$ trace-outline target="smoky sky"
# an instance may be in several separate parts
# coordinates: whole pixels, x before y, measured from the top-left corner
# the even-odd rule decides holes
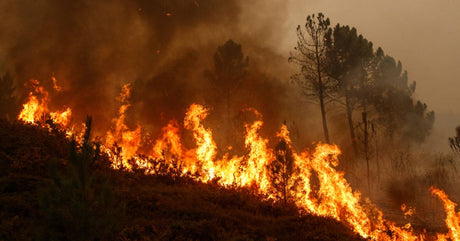
[[[317,106],[306,106],[301,98],[295,94],[289,82],[289,76],[299,69],[286,61],[296,42],[296,25],[304,25],[307,14],[322,12],[334,23],[353,26],[376,46],[382,47],[386,53],[401,61],[408,72],[410,81],[417,81],[416,97],[427,103],[429,108],[440,114],[460,114],[455,105],[460,99],[457,95],[460,57],[460,49],[456,46],[460,41],[460,2],[452,0],[429,1],[425,0],[418,1],[312,0],[263,1],[175,0],[96,1],[86,0],[67,1],[55,0],[1,0],[0,5],[0,70],[9,72],[14,76],[18,86],[18,94],[24,99],[28,91],[21,86],[31,78],[39,79],[45,86],[51,87],[50,76],[55,75],[63,89],[60,93],[51,93],[52,105],[65,105],[75,108],[75,117],[82,118],[87,114],[93,115],[96,125],[105,125],[116,115],[118,104],[115,99],[124,83],[132,83],[133,89],[131,116],[135,119],[141,119],[158,129],[171,118],[181,119],[190,102],[207,102],[203,93],[211,92],[203,74],[204,70],[212,68],[212,56],[218,46],[231,38],[242,45],[244,54],[249,57],[251,72],[249,78],[253,80],[246,90],[235,95],[258,106],[275,127],[285,120],[296,133],[315,133],[319,126]],[[319,139],[321,134],[313,135],[312,139]]]
[[[268,39],[270,48],[275,49],[286,57],[296,42],[295,26],[305,24],[306,15],[321,12],[331,19],[333,26],[337,23],[356,27],[358,32],[374,43],[374,47],[382,47],[385,53],[402,62],[403,68],[407,70],[409,75],[409,81],[416,81],[417,85],[415,97],[428,104],[429,109],[434,110],[436,114],[436,120],[432,134],[428,140],[428,147],[437,149],[448,150],[447,138],[455,134],[455,127],[460,124],[460,109],[457,104],[460,100],[458,92],[460,88],[460,49],[458,45],[460,41],[460,1],[450,0],[441,0],[437,1],[423,0],[416,1],[408,0],[397,1],[357,0],[342,1],[338,0],[290,0],[286,1],[257,1],[245,4],[251,8],[244,15],[248,22],[251,18],[258,19],[259,24],[249,25],[245,28],[254,35],[268,32],[272,33]],[[268,9],[269,14],[264,16],[258,9]],[[265,26],[270,22],[270,30]]]
[[[193,102],[207,105],[212,113],[208,124],[215,128],[220,128],[219,121],[223,114],[222,98],[213,94],[214,90],[204,75],[205,71],[213,68],[213,55],[219,45],[230,39],[242,45],[243,53],[250,58],[250,68],[242,91],[233,93],[233,117],[242,120],[241,108],[256,108],[263,114],[267,129],[273,132],[286,120],[292,122],[291,114],[295,94],[286,95],[290,86],[287,82],[289,74],[283,67],[288,65],[287,58],[269,46],[275,40],[269,37],[275,33],[268,31],[262,35],[254,35],[249,25],[259,26],[256,19],[246,22],[246,17],[256,6],[251,6],[239,1],[198,0],[152,1],[143,0],[131,1],[120,0],[110,1],[96,1],[88,0],[66,1],[55,0],[25,1],[1,1],[0,6],[0,68],[12,74],[16,82],[18,95],[23,103],[29,91],[23,84],[32,79],[38,79],[50,92],[51,103],[49,108],[58,109],[69,105],[73,110],[73,117],[78,120],[88,114],[93,116],[96,129],[102,134],[110,127],[110,122],[116,115],[120,104],[116,98],[124,84],[131,83],[132,88],[131,105],[128,111],[128,125],[133,129],[139,121],[146,128],[151,128],[153,135],[158,135],[159,130],[171,119],[182,120],[187,108]],[[60,92],[52,91],[51,76],[55,76],[62,88]],[[238,130],[243,132],[244,126],[240,125]],[[266,22],[267,29],[272,25]]]
[[[264,36],[264,42],[272,48],[287,56],[295,44],[296,39],[295,26],[304,25],[307,14],[322,12],[331,19],[333,26],[337,23],[356,27],[359,33],[374,43],[375,47],[382,47],[387,54],[402,62],[404,68],[408,71],[410,80],[417,82],[417,88],[416,95],[430,106],[436,113],[451,113],[460,114],[460,110],[454,104],[460,102],[460,95],[456,94],[460,86],[459,78],[460,74],[460,49],[457,45],[460,41],[460,2],[453,0],[442,0],[438,1],[422,0],[416,1],[406,0],[398,1],[394,0],[384,1],[349,0],[345,1],[335,0],[290,0],[286,1],[246,1],[242,16],[243,22],[251,23],[251,19],[257,20],[251,24],[243,25],[242,29],[254,35]]]
[[[416,81],[417,85],[415,96],[427,104],[429,109],[435,110],[436,118],[432,133],[425,144],[427,148],[437,150],[449,151],[447,140],[448,137],[455,135],[455,127],[460,124],[460,110],[457,105],[460,101],[458,90],[460,86],[460,49],[458,45],[460,41],[460,2],[453,0],[440,0],[436,1],[424,0],[415,1],[407,0],[397,1],[393,0],[383,1],[349,0],[351,1],[291,1],[289,8],[291,22],[299,22],[305,19],[304,15],[308,12],[322,11],[335,22],[356,27],[358,31],[377,46],[382,47],[386,53],[401,61],[404,67],[408,72],[410,81]]]
[[[460,16],[458,12],[460,8],[460,1],[446,0],[432,1],[428,0],[412,1],[408,0],[398,1],[374,1],[352,0],[350,1],[290,1],[289,11],[291,16],[289,21],[300,22],[304,19],[305,12],[312,12],[323,11],[334,22],[354,26],[367,38],[374,42],[374,46],[381,46],[386,53],[398,59],[403,63],[403,67],[408,70],[410,79],[417,82],[417,96],[425,102],[438,113],[454,113],[459,114],[460,110],[454,105],[460,101],[457,90],[460,86],[459,78],[460,74],[460,49],[457,45],[460,41]]]
[[[42,1],[2,1],[0,8],[2,13],[1,18],[0,49],[3,68],[15,75],[18,86],[32,78],[39,79],[45,85],[53,74],[63,87],[63,92],[52,96],[56,102],[74,107],[78,114],[88,113],[95,115],[95,119],[109,119],[114,113],[107,110],[116,108],[115,98],[123,84],[136,81],[140,79],[147,80],[157,79],[154,88],[160,90],[170,86],[169,79],[162,79],[156,75],[164,75],[168,68],[183,60],[191,48],[198,50],[204,49],[200,37],[190,38],[191,33],[199,30],[200,25],[228,25],[237,14],[238,8],[234,1],[205,1],[89,1],[85,0],[71,1],[46,0]],[[206,33],[194,35],[207,39]],[[180,88],[187,88],[187,81]],[[216,44],[212,44],[212,48],[216,48]]]

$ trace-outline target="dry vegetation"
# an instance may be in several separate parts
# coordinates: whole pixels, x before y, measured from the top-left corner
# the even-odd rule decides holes
[[[216,185],[198,183],[186,178],[174,178],[170,176],[148,176],[134,172],[126,172],[109,168],[102,155],[89,168],[84,198],[82,200],[76,179],[71,179],[72,165],[69,160],[71,143],[59,132],[50,132],[35,126],[0,120],[0,240],[186,240],[360,240],[358,236],[336,221],[309,215],[299,215],[296,207],[264,201],[262,197],[256,195],[249,189],[226,189]]]
[[[446,215],[441,203],[437,198],[430,194],[430,187],[433,186],[445,190],[451,197],[454,201],[459,200],[460,196],[457,188],[459,184],[459,166],[458,159],[455,155],[443,153],[435,153],[418,149],[412,150],[402,148],[397,150],[388,150],[379,157],[371,159],[371,166],[370,193],[367,186],[366,179],[366,168],[364,160],[358,161],[351,167],[347,168],[347,179],[351,182],[353,186],[362,191],[364,195],[369,197],[385,214],[390,219],[402,225],[410,222],[414,228],[421,230],[425,229],[429,232],[447,232],[445,221]],[[405,216],[401,208],[403,204],[407,207],[414,209],[414,214]]]

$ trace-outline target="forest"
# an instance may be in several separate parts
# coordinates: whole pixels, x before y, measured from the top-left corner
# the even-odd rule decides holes
[[[417,94],[417,86],[396,56],[391,56],[360,33],[356,27],[334,22],[334,17],[319,12],[306,14],[304,22],[291,28],[295,38],[289,51],[282,53],[263,47],[262,37],[253,39],[242,33],[239,26],[232,22],[241,10],[239,1],[134,1],[130,3],[118,0],[110,4],[81,0],[71,3],[49,0],[39,4],[33,3],[22,9],[13,8],[14,3],[1,4],[12,8],[2,25],[5,33],[0,38],[0,240],[372,240],[458,240],[460,216],[455,207],[459,199],[457,163],[460,150],[460,131],[452,130],[452,137],[444,141],[451,150],[448,154],[424,149],[423,144],[432,132],[436,114]],[[27,16],[35,8],[41,9],[37,15]]]

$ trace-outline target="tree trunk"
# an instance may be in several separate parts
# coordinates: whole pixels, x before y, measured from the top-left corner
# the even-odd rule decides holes
[[[357,142],[354,130],[353,115],[353,109],[350,102],[348,94],[345,95],[345,100],[347,116],[348,123],[350,132],[350,136],[354,153],[354,156],[357,157],[358,155]]]
[[[330,144],[330,140],[328,130],[326,117],[326,113],[324,104],[324,100],[323,97],[320,97],[320,103],[322,119],[324,135],[325,135],[325,139],[328,144]],[[322,94],[319,95],[322,96]]]
[[[317,68],[318,81],[319,89],[319,96],[321,112],[323,126],[324,136],[325,134],[325,139],[328,144],[330,144],[330,140],[328,130],[327,124],[325,107],[324,98],[324,89],[322,81],[321,70],[319,52],[318,45],[318,41],[316,37],[316,40],[315,49]]]
[[[362,112],[362,117],[364,125],[364,142],[365,156],[367,167],[367,181],[369,193],[369,195],[371,190],[370,187],[370,171],[369,160],[368,141],[368,133],[367,116],[367,112],[365,111]]]
[[[231,140],[230,136],[231,130],[231,120],[230,95],[230,89],[227,89],[226,98],[226,113],[227,117],[226,120],[227,124],[225,129],[225,140],[226,144],[225,149],[230,145],[230,140]]]
[[[380,184],[380,166],[379,155],[379,151],[378,138],[377,138],[375,130],[374,129],[375,146],[375,157],[377,169],[377,184]]]

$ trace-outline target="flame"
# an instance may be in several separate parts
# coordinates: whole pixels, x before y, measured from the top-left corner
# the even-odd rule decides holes
[[[40,84],[38,80],[33,79],[24,85],[30,85],[33,89],[29,94],[28,100],[23,106],[23,110],[19,113],[18,119],[23,121],[29,123],[35,124],[41,120],[43,120],[45,115],[48,111],[48,93]]]
[[[105,147],[112,147],[116,146],[116,149],[121,148],[121,152],[119,154],[117,150],[113,151],[112,149],[108,148],[104,148],[104,149],[108,155],[114,157],[113,167],[124,167],[130,169],[132,166],[128,161],[136,156],[139,147],[141,142],[141,127],[138,123],[136,130],[130,130],[125,123],[125,113],[130,105],[128,99],[131,93],[130,88],[131,88],[130,84],[126,84],[122,87],[122,91],[118,99],[122,104],[118,111],[118,117],[112,120],[114,127],[107,132],[105,139]]]
[[[188,161],[187,169],[195,172],[196,168],[200,169],[201,181],[206,182],[217,178],[220,185],[231,185],[236,184],[243,187],[255,185],[262,190],[268,191],[269,182],[267,174],[267,162],[271,159],[271,155],[266,146],[267,140],[260,137],[257,133],[264,122],[258,120],[251,125],[246,125],[246,136],[245,141],[246,147],[250,150],[246,160],[242,157],[235,156],[229,159],[228,153],[220,160],[215,161],[216,151],[216,145],[212,137],[212,131],[204,127],[201,122],[208,114],[208,109],[198,104],[192,104],[188,110],[184,121],[184,125],[187,129],[192,130],[196,143],[195,156],[198,163]]]
[[[23,104],[23,109],[20,113],[18,119],[28,123],[32,123],[33,124],[39,119],[41,115],[44,111],[36,97],[34,95],[30,95],[27,103]]]
[[[272,158],[271,151],[268,150],[267,145],[268,140],[260,137],[258,133],[263,123],[262,121],[256,121],[251,125],[246,125],[246,129],[247,133],[245,140],[245,144],[249,151],[248,157],[247,164],[241,176],[241,185],[244,186],[254,185],[252,184],[258,185],[263,192],[268,193],[269,182],[267,172],[267,167],[268,163]]]
[[[165,163],[168,170],[176,167],[180,170],[179,175],[188,175],[202,182],[214,182],[223,186],[251,187],[254,191],[271,200],[275,199],[274,186],[269,167],[276,159],[277,152],[268,146],[268,140],[259,134],[263,124],[262,115],[253,109],[246,109],[255,113],[257,119],[252,123],[245,124],[245,134],[244,143],[247,150],[246,155],[230,157],[228,153],[219,158],[217,154],[217,147],[213,137],[213,131],[202,123],[209,114],[209,108],[194,103],[188,108],[183,121],[183,127],[192,133],[195,144],[194,148],[188,149],[181,143],[181,123],[173,119],[163,128],[160,135],[149,152],[138,156],[142,138],[140,124],[133,130],[126,125],[126,112],[130,105],[131,85],[126,83],[117,99],[120,103],[117,115],[112,121],[113,127],[106,133],[101,149],[111,158],[113,167],[131,170],[136,166],[152,174],[158,173],[158,168],[152,160]],[[384,218],[383,213],[368,200],[362,200],[360,192],[352,188],[345,178],[343,172],[338,171],[340,150],[338,146],[319,143],[313,151],[306,150],[299,153],[294,151],[287,126],[283,124],[276,136],[285,143],[292,153],[295,169],[290,180],[286,182],[288,195],[291,201],[297,205],[300,211],[333,218],[343,223],[362,237],[375,240],[426,240],[425,233],[416,234],[410,223],[400,226]],[[37,123],[48,113],[53,121],[73,134],[73,128],[70,124],[71,109],[67,107],[64,111],[48,112],[48,93],[40,86],[38,81],[34,80],[29,83],[34,87],[18,118],[26,122]],[[455,211],[456,206],[443,191],[432,187],[431,193],[441,199],[447,214],[446,223],[449,230],[448,234],[436,234],[437,240],[460,240],[460,214]],[[401,209],[406,217],[412,215],[416,210],[403,205]],[[311,182],[313,175],[318,181],[314,188]]]
[[[184,120],[184,124],[185,128],[193,131],[193,135],[195,139],[197,146],[195,150],[197,160],[199,161],[198,166],[202,169],[204,177],[204,182],[211,180],[215,177],[215,169],[213,160],[216,154],[216,145],[212,137],[212,133],[210,129],[204,128],[201,122],[208,114],[208,110],[202,106],[197,104],[192,104],[188,109]],[[196,166],[194,164],[193,169],[194,170]]]
[[[54,89],[59,92],[60,91],[62,90],[62,87],[58,85],[57,80],[54,76],[50,77],[52,78],[53,85],[53,89]]]
[[[447,215],[445,221],[447,226],[449,230],[448,235],[453,241],[459,241],[460,239],[460,212],[456,212],[456,208],[457,204],[451,201],[445,192],[439,189],[432,187],[430,189],[431,193],[439,198],[442,202]],[[438,238],[441,239],[446,239],[446,235],[440,234],[438,234]]]
[[[303,153],[299,159],[300,163],[304,162],[307,166],[303,165],[303,168],[307,167],[308,171],[305,176],[300,176],[307,190],[303,190],[299,199],[298,205],[305,208],[311,212],[321,216],[327,216],[332,217],[340,221],[344,221],[353,227],[355,231],[365,238],[376,235],[372,233],[371,222],[360,203],[360,193],[353,191],[341,172],[336,171],[334,167],[338,166],[338,156],[341,152],[336,145],[319,144],[310,158],[308,153]],[[311,191],[309,181],[312,170],[316,173],[320,183],[316,198],[310,195]]]
[[[66,107],[66,108],[64,111],[60,112],[59,111],[55,112],[51,112],[50,115],[53,122],[60,125],[64,127],[66,127],[68,126],[70,122],[70,118],[72,114],[72,110],[68,107]]]
[[[415,214],[415,208],[411,208],[406,206],[406,204],[402,204],[401,207],[401,211],[402,211],[405,218],[408,217],[409,217]]]
[[[171,120],[166,127],[161,128],[163,133],[159,139],[157,139],[153,148],[153,157],[162,157],[166,160],[176,159],[177,158],[181,158],[183,154],[183,150],[181,142],[179,135],[179,126],[176,120]]]
[[[31,86],[33,90],[29,94],[28,100],[24,105],[23,103],[23,108],[18,117],[18,119],[23,121],[27,123],[36,124],[39,122],[44,122],[48,114],[53,123],[65,128],[69,126],[72,110],[68,107],[63,111],[50,112],[48,107],[49,99],[49,93],[41,86],[39,81],[33,79],[25,84]],[[59,91],[60,87],[57,84],[56,79],[52,76],[53,84],[54,88]],[[43,125],[46,123],[42,123]]]

